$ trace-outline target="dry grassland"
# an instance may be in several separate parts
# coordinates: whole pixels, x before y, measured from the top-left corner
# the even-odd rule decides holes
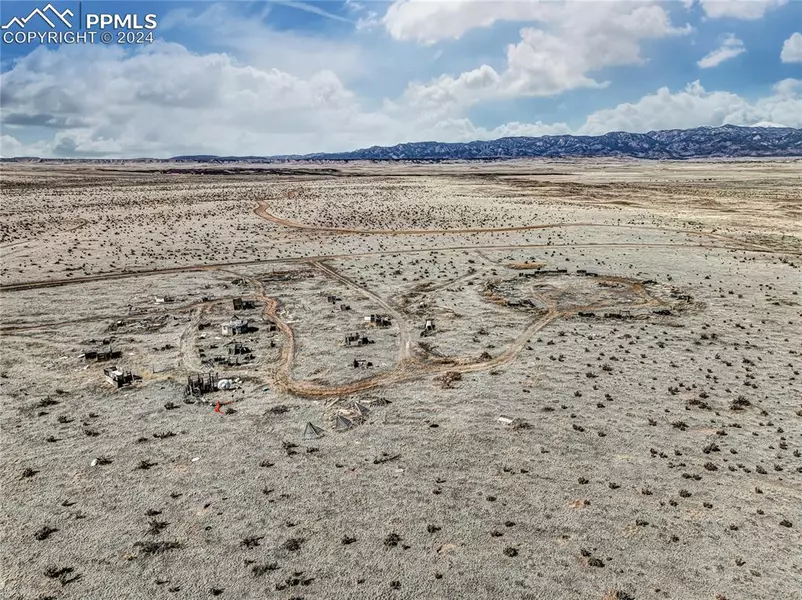
[[[802,453],[802,162],[777,160],[708,162],[546,161],[428,165],[343,164],[290,166],[3,164],[0,173],[1,446],[0,595],[14,600],[149,598],[454,598],[736,600],[802,598]],[[211,371],[232,382],[232,389],[187,396],[187,376]],[[103,375],[112,364],[133,375],[134,384],[116,389]],[[230,337],[221,328],[236,315],[248,329]],[[84,352],[120,352],[106,363],[85,358]]]

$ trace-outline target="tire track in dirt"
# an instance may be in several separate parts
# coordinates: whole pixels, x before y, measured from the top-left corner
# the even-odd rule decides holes
[[[397,362],[401,363],[405,360],[411,357],[412,346],[411,341],[411,329],[403,314],[383,299],[363,286],[358,284],[349,278],[337,272],[333,268],[318,261],[312,261],[310,264],[315,268],[321,271],[332,279],[340,282],[351,288],[355,289],[365,297],[375,302],[390,314],[397,323],[399,330],[399,348]]]
[[[179,351],[182,365],[186,371],[199,371],[203,370],[203,366],[198,355],[195,351],[194,345],[195,337],[201,319],[209,307],[205,306],[199,306],[192,309],[190,321],[182,332],[179,344]]]
[[[616,309],[616,306],[591,305],[558,311],[554,301],[532,289],[531,294],[546,306],[546,312],[530,322],[509,346],[496,356],[486,360],[469,357],[449,357],[435,361],[417,358],[412,355],[411,329],[403,314],[379,296],[338,272],[332,267],[318,261],[309,261],[311,266],[330,278],[356,290],[382,307],[395,319],[399,327],[399,351],[396,364],[392,370],[345,384],[335,385],[322,385],[309,381],[294,380],[292,376],[296,343],[293,329],[279,317],[280,301],[267,295],[262,281],[227,269],[218,269],[248,281],[254,288],[253,298],[264,302],[264,316],[275,324],[285,338],[273,377],[275,386],[285,392],[304,397],[327,397],[349,395],[388,385],[451,372],[463,374],[490,370],[509,363],[517,357],[533,335],[557,319],[571,316],[579,311],[606,308]],[[230,296],[177,307],[180,311],[192,310],[191,320],[181,334],[179,349],[182,367],[187,371],[202,371],[203,367],[192,347],[195,332],[202,317],[213,305],[231,300]],[[599,280],[629,284],[637,295],[645,301],[636,307],[628,304],[626,308],[643,308],[660,305],[660,301],[650,296],[641,283],[628,278],[615,276],[600,276]],[[457,280],[475,274],[470,272]]]
[[[411,340],[407,342],[410,352],[404,356],[399,351],[399,358],[393,370],[344,384],[332,385],[323,385],[312,382],[293,379],[291,372],[294,359],[295,338],[291,327],[280,319],[277,313],[278,301],[265,295],[263,283],[251,279],[260,291],[260,298],[266,303],[265,315],[274,322],[287,339],[279,361],[275,383],[282,391],[302,397],[316,398],[349,395],[388,385],[451,372],[463,374],[490,370],[509,363],[517,357],[534,334],[558,319],[571,316],[584,310],[623,309],[619,306],[600,303],[558,311],[555,301],[532,290],[532,295],[546,306],[546,312],[530,322],[509,346],[496,356],[486,360],[476,359],[469,357],[450,357],[435,362],[417,358],[411,355]],[[331,278],[353,287],[385,308],[397,319],[400,328],[405,322],[404,317],[378,296],[327,266],[317,262],[314,266]],[[625,305],[625,309],[654,307],[664,304],[659,300],[649,295],[641,282],[624,277],[612,276],[600,276],[599,280],[629,284],[634,293],[642,298],[643,302],[637,305]],[[406,345],[402,341],[402,350]]]
[[[432,235],[509,232],[539,230],[556,228],[591,227],[636,229],[695,235],[732,243],[747,249],[752,249],[758,251],[773,251],[772,249],[756,244],[749,243],[730,236],[708,232],[693,231],[674,228],[643,225],[615,224],[605,224],[588,222],[566,223],[552,223],[491,228],[422,229],[412,229],[402,230],[324,227],[306,224],[279,217],[269,212],[266,201],[257,201],[257,207],[253,210],[257,216],[270,222],[290,228],[326,233],[376,235]]]
[[[393,256],[400,254],[419,254],[435,252],[465,251],[478,250],[489,252],[542,248],[550,249],[569,248],[627,248],[631,249],[648,248],[688,248],[714,250],[726,250],[795,255],[802,255],[802,252],[748,249],[739,246],[690,244],[650,243],[578,243],[576,244],[536,244],[452,246],[444,246],[429,248],[386,250],[300,257],[280,258],[180,266],[134,271],[117,271],[73,278],[60,278],[4,284],[0,284],[0,293],[57,287],[75,284],[120,280],[130,278],[219,270],[234,267],[280,264],[301,264],[315,261],[334,260],[341,260],[364,257]]]
[[[396,364],[395,368],[386,372],[345,384],[329,386],[317,384],[309,381],[298,381],[289,376],[287,363],[282,362],[281,369],[282,375],[277,382],[283,391],[299,396],[314,398],[349,395],[392,384],[419,379],[448,372],[468,373],[489,370],[508,363],[514,359],[523,348],[532,335],[562,315],[562,313],[551,311],[544,316],[530,323],[511,345],[496,357],[482,361],[471,360],[467,363],[455,364],[462,359],[456,358],[451,359],[446,363],[430,363],[410,358]]]
[[[31,331],[54,328],[70,325],[93,322],[104,320],[116,321],[134,319],[176,312],[181,312],[191,310],[199,307],[210,306],[220,302],[229,301],[242,296],[226,296],[211,300],[194,302],[188,304],[177,306],[172,306],[167,310],[162,308],[132,312],[127,313],[123,316],[105,314],[101,315],[96,314],[69,320],[38,324],[22,325],[9,325],[0,327],[0,334],[23,331]]]

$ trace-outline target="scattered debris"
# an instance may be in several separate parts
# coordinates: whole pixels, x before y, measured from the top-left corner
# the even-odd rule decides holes
[[[335,431],[345,431],[352,428],[354,425],[352,421],[347,418],[343,416],[338,414],[335,420]]]
[[[241,319],[235,315],[228,321],[221,324],[221,334],[227,336],[239,335],[250,332],[249,321]]]
[[[457,382],[462,380],[462,373],[455,371],[447,371],[440,376],[435,378],[435,381],[439,381],[443,389],[449,389],[453,387],[453,383]]]
[[[369,324],[376,327],[383,328],[388,327],[392,325],[392,321],[390,316],[386,315],[375,314],[371,314],[370,316],[364,317],[364,321]]]
[[[383,453],[381,457],[373,459],[373,464],[381,464],[396,460],[401,457],[401,454],[391,455],[386,454],[388,453]]]
[[[175,540],[169,541],[141,541],[134,543],[134,547],[138,547],[141,548],[141,553],[145,555],[152,555],[161,554],[171,550],[181,548],[181,543]]]
[[[119,388],[126,386],[133,385],[134,377],[130,371],[125,370],[125,371],[116,366],[105,368],[103,371],[108,382]]]
[[[366,335],[357,332],[344,335],[343,344],[346,347],[350,347],[355,346],[359,347],[368,345],[374,343],[374,341],[369,339]]]
[[[303,434],[303,439],[307,441],[312,440],[318,439],[324,436],[324,431],[310,422],[307,422]]]
[[[109,347],[107,348],[99,348],[95,350],[91,350],[85,351],[81,357],[88,361],[93,360],[96,362],[103,362],[116,359],[122,357],[122,352]]]
[[[208,372],[210,373],[197,373],[189,375],[187,379],[187,384],[185,388],[185,394],[188,396],[194,396],[198,397],[204,394],[218,390],[218,383],[220,380],[217,373]]]
[[[232,301],[233,310],[237,311],[255,309],[255,302],[251,300],[245,300],[241,298],[233,298]]]

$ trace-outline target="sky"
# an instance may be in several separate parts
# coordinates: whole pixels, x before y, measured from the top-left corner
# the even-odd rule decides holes
[[[96,1],[50,3],[71,25],[48,26],[38,13],[19,24],[37,8],[54,19],[45,2],[3,1],[0,6],[3,40],[0,50],[0,156],[85,157],[167,157],[181,155],[278,155],[342,151],[414,141],[467,141],[511,136],[594,135],[620,130],[634,132],[727,124],[802,127],[802,0],[456,0],[213,2]],[[93,33],[94,40],[28,39],[29,32]],[[86,21],[90,15],[132,15],[115,30]],[[148,14],[156,27],[139,30]],[[107,32],[115,37],[108,43],[98,38]]]

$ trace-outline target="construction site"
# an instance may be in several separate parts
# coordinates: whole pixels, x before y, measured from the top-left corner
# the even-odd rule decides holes
[[[802,180],[799,160],[733,161],[535,160],[461,164],[355,163],[219,170],[217,165],[3,163],[0,238],[0,333],[4,337],[0,373],[3,514],[1,596],[15,599],[76,598],[510,598],[770,600],[797,597],[802,581],[799,547],[802,524]]]

